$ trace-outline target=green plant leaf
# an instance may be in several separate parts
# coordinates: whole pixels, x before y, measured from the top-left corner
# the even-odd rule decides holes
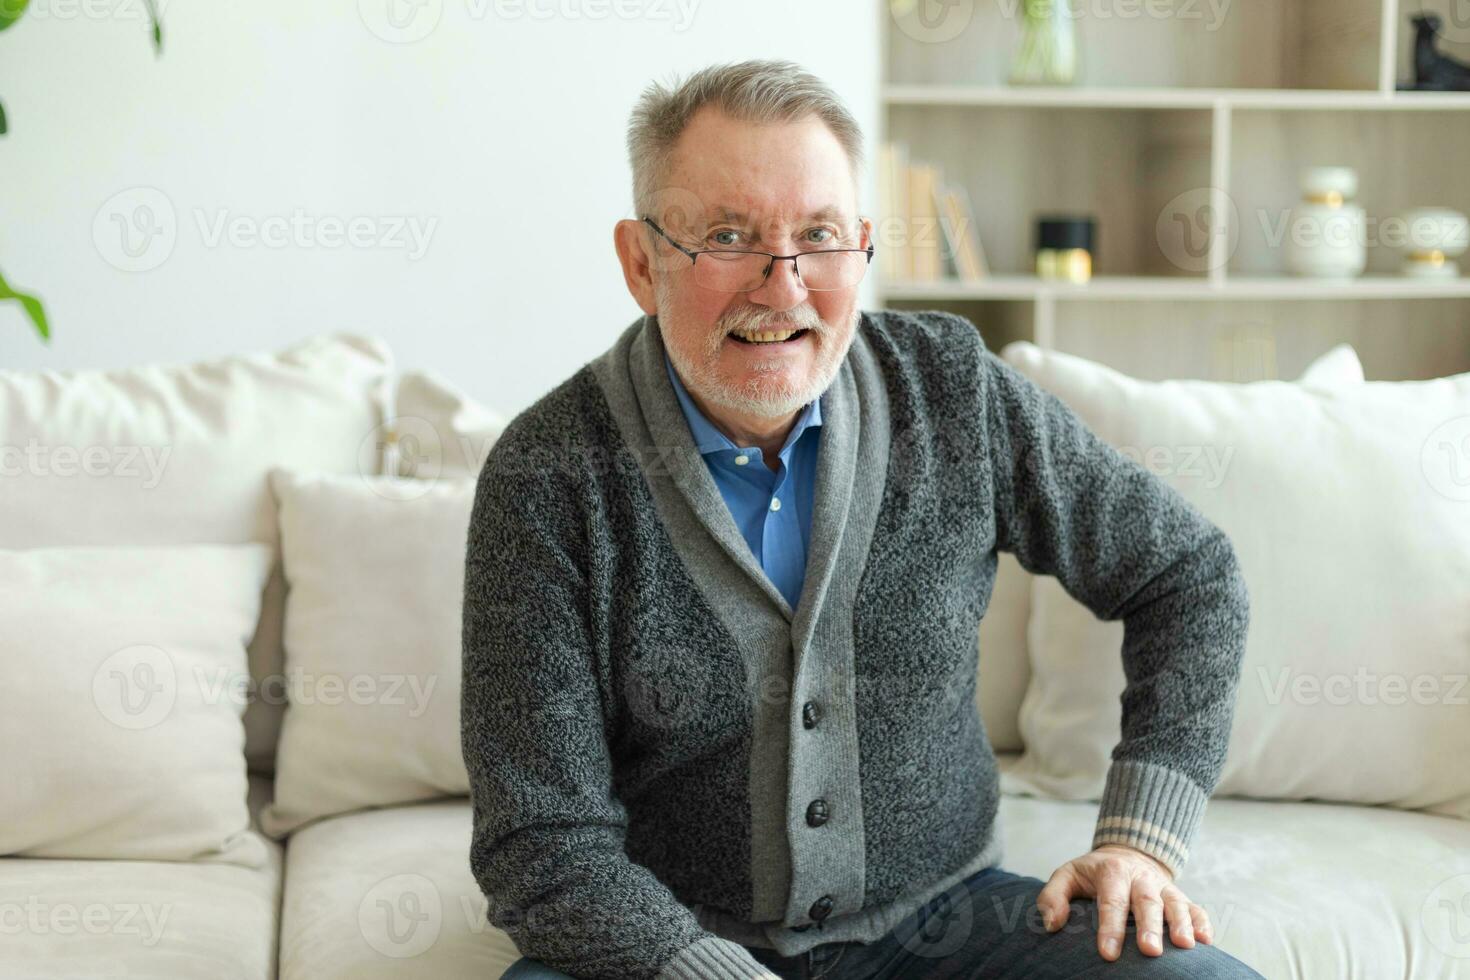
[[[156,5],[156,0],[145,0],[147,10],[151,25],[151,35],[156,55],[162,53],[162,40],[161,25]],[[1,5],[8,0],[0,0]]]
[[[43,307],[39,299],[32,295],[20,293],[12,289],[0,274],[0,300],[12,299],[19,302],[43,340],[49,342],[50,336],[49,323]]]
[[[8,127],[4,110],[3,103],[0,103],[0,135],[5,135],[8,131]]]
[[[6,29],[19,18],[27,6],[28,0],[0,0],[0,30]]]

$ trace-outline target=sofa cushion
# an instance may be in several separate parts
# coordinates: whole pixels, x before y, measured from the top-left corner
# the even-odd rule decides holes
[[[82,545],[276,542],[276,518],[264,475],[272,465],[337,472],[377,472],[379,449],[372,436],[384,413],[393,361],[384,342],[370,337],[338,335],[313,338],[276,354],[255,353],[194,363],[96,371],[26,373],[0,370],[0,474],[6,497],[0,512],[0,548]],[[258,626],[250,645],[251,675],[258,693],[246,708],[247,755],[254,770],[269,772],[285,698],[281,693],[281,640],[284,585],[276,572],[266,585]]]
[[[470,477],[447,477],[432,481],[389,476],[356,477],[274,471],[269,476],[279,504],[284,571],[288,586],[285,639],[289,703],[277,756],[275,799],[261,817],[267,832],[279,837],[318,817],[364,808],[469,793],[460,732],[462,601],[465,545],[476,480]]]
[[[0,858],[0,976],[38,978],[98,978],[145,977],[149,980],[272,980],[276,975],[279,910],[283,860],[281,846],[261,838],[257,843],[267,858],[260,868],[177,862]],[[269,797],[269,779],[251,778],[252,813]]]
[[[257,621],[262,588],[274,558],[269,545],[251,543],[236,545],[41,548],[0,552],[0,714],[0,745],[5,747],[4,777],[0,779],[0,854],[32,857],[225,861],[256,867],[265,859],[258,835],[250,833],[241,716],[243,698],[233,692],[246,682],[245,646]]]
[[[1270,978],[1393,977],[1408,980],[1470,980],[1470,824],[1450,818],[1355,805],[1214,800],[1208,805],[1190,864],[1179,879],[1180,888],[1207,910],[1215,927],[1217,945]],[[485,923],[487,905],[466,865],[471,815],[469,802],[455,799],[329,818],[305,828],[291,838],[281,933],[281,980],[422,976],[453,980],[494,980],[519,957],[507,934]],[[1006,795],[1002,797],[999,820],[1005,869],[1046,880],[1055,869],[1088,849],[1097,814],[1094,804]],[[1000,759],[1003,772],[1015,763],[1011,754]]]
[[[432,479],[442,476],[478,476],[485,460],[508,422],[504,417],[466,395],[436,372],[418,369],[402,373],[396,389],[395,414],[386,424],[392,449],[391,460],[385,460],[385,471],[422,479]]]
[[[470,871],[468,859],[472,814],[468,800],[460,799],[388,808],[322,820],[295,833],[290,840],[281,933],[280,980],[367,980],[414,977],[442,980],[494,980],[520,956],[508,935],[488,923],[488,904]]]
[[[1269,978],[1403,978],[1407,980],[1470,980],[1470,823],[1449,817],[1357,805],[1216,799],[1210,801],[1178,884],[1191,899],[1205,908],[1215,928],[1215,944]],[[1004,869],[1046,880],[1061,864],[1089,850],[1097,813],[1095,803],[1039,799],[1006,794],[1000,809]],[[1001,758],[1003,774],[1014,760]]]
[[[1135,380],[1097,363],[1014,343],[1002,352],[1008,361],[1078,414],[1104,441],[1157,474],[1231,538],[1251,597],[1251,621],[1227,757],[1216,794],[1383,804],[1470,817],[1470,676],[1470,456],[1470,374],[1425,381],[1372,382],[1326,389],[1267,380],[1245,384]],[[1099,620],[1050,577],[1039,577],[1033,590],[1030,644],[1033,678],[1021,711],[1026,753],[1017,775],[1039,793],[1097,799],[1121,728],[1123,623]]]

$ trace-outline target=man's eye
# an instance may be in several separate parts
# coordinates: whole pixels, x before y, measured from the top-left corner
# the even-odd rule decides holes
[[[728,246],[736,244],[739,237],[739,233],[731,230],[724,230],[713,233],[710,237],[715,244],[722,246]]]
[[[820,227],[812,229],[808,233],[809,240],[819,244],[829,243],[832,239],[834,234],[831,228]],[[824,237],[813,237],[811,236],[826,236]]]

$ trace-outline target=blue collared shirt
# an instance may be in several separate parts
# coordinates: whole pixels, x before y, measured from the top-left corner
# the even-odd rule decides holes
[[[741,532],[767,576],[795,610],[801,594],[809,540],[821,421],[820,399],[814,399],[802,410],[779,452],[780,467],[774,471],[765,464],[760,447],[738,447],[706,418],[694,403],[665,352],[665,365],[696,445]]]

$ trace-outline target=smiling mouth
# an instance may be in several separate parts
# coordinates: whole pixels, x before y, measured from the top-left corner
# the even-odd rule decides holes
[[[794,329],[787,328],[782,329],[741,332],[733,331],[729,334],[730,338],[738,342],[756,346],[768,344],[779,344],[798,340],[808,332],[807,328]]]

